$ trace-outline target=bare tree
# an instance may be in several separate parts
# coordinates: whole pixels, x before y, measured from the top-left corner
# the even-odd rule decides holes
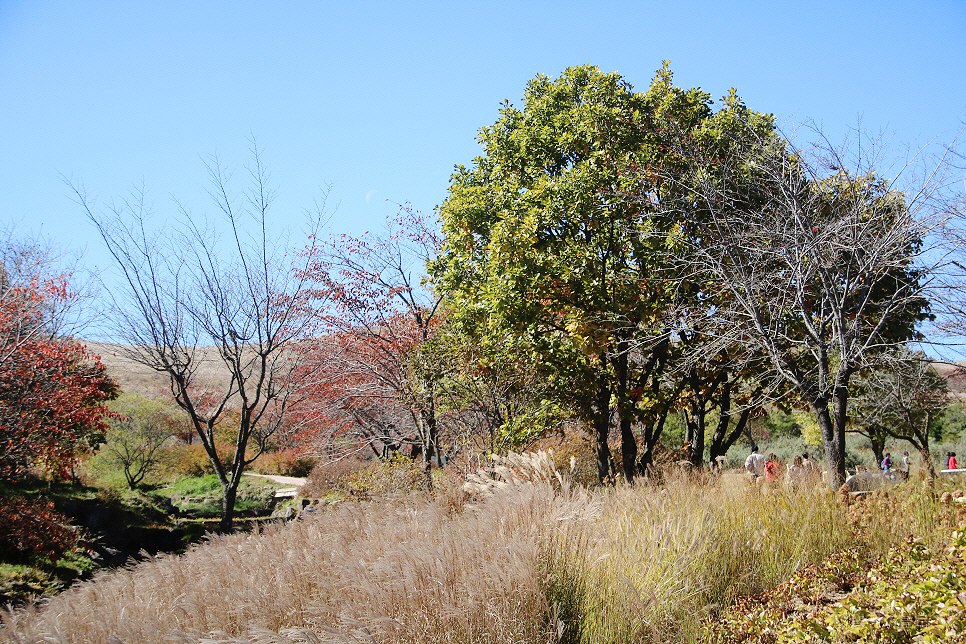
[[[711,348],[743,345],[768,357],[769,368],[790,383],[817,418],[830,471],[839,481],[845,477],[845,438],[850,378],[886,348],[919,338],[915,325],[928,318],[930,287],[945,257],[930,243],[943,224],[944,204],[935,200],[938,175],[928,175],[914,190],[901,172],[890,181],[881,176],[874,147],[854,155],[823,142],[810,153],[797,151],[788,140],[777,136],[760,138],[750,129],[722,141],[709,155],[703,148],[688,151],[702,161],[688,181],[690,218],[683,223],[680,239],[686,250],[677,257],[684,273],[709,284],[708,292],[720,291],[713,310],[703,312],[703,327],[712,340]]]
[[[428,260],[436,256],[442,243],[435,223],[407,205],[402,206],[396,218],[390,220],[385,235],[368,234],[358,237],[342,235],[308,255],[312,261],[308,271],[302,274],[316,282],[327,299],[320,308],[330,332],[340,339],[341,349],[323,357],[331,362],[335,357],[341,367],[341,379],[352,389],[351,398],[357,403],[362,400],[383,401],[387,407],[408,410],[419,441],[418,452],[422,457],[428,481],[432,465],[442,466],[442,455],[440,450],[436,384],[439,370],[421,349],[435,334],[440,325],[440,296],[425,284],[420,274]]]
[[[860,377],[860,388],[854,404],[856,420],[873,433],[907,441],[919,452],[929,479],[935,479],[935,469],[929,448],[930,436],[933,432],[935,422],[954,401],[950,395],[946,379],[935,370],[931,361],[921,352],[914,352],[902,347],[877,356],[878,366]]]
[[[240,196],[231,193],[230,178],[216,157],[206,164],[210,179],[210,195],[220,211],[227,234],[223,239],[179,205],[180,221],[159,233],[148,228],[155,216],[146,203],[143,190],[103,211],[97,210],[81,189],[75,188],[78,200],[99,232],[123,278],[124,292],[113,294],[113,335],[127,343],[125,354],[133,360],[167,376],[174,401],[187,412],[222,485],[224,496],[220,528],[229,531],[233,522],[236,493],[244,470],[267,448],[269,439],[281,428],[283,416],[296,404],[294,374],[305,355],[301,343],[313,331],[313,311],[307,306],[311,289],[302,267],[292,265],[286,238],[270,234],[268,216],[274,195],[257,149],[253,144],[250,188]],[[206,346],[211,347],[229,377],[223,386],[198,378]],[[224,461],[217,451],[215,425],[230,418],[237,422],[232,455]],[[308,238],[313,241],[324,222],[324,207],[318,207],[309,222]]]

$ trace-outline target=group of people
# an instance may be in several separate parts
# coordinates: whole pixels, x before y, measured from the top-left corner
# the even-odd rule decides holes
[[[899,471],[908,476],[911,465],[911,460],[908,451],[904,451],[900,463]],[[879,468],[887,472],[893,471],[891,454],[890,452],[886,452]]]
[[[785,469],[774,453],[769,453],[767,457],[758,452],[757,447],[753,447],[751,453],[745,461],[745,469],[749,472],[756,483],[760,482],[773,483],[783,479],[793,486],[809,481],[814,477],[821,478],[821,468],[814,462],[810,460],[807,452],[794,457],[791,464]],[[909,475],[912,462],[908,451],[904,451],[897,471],[906,476]],[[894,471],[891,453],[886,452],[879,468],[887,472]],[[951,451],[947,453],[946,470],[957,470],[956,453]]]
[[[755,482],[775,483],[783,479],[793,486],[797,486],[821,477],[820,467],[810,459],[807,452],[795,456],[786,470],[775,454],[771,453],[766,457],[758,452],[757,448],[753,448],[745,463],[745,467]]]
[[[945,470],[954,470],[958,469],[955,451],[948,451],[946,455],[947,460]],[[899,470],[907,475],[910,471],[911,459],[907,450],[903,454]],[[886,452],[884,457],[880,466],[882,470],[887,471],[892,470],[892,461],[890,452]]]

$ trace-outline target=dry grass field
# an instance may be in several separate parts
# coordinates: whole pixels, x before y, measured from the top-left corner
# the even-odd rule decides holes
[[[712,619],[738,598],[773,588],[799,571],[853,545],[881,553],[912,534],[929,539],[944,520],[935,497],[913,484],[853,507],[826,489],[759,488],[739,481],[669,476],[659,485],[588,489],[570,485],[565,476],[514,476],[522,468],[510,463],[499,482],[476,481],[469,497],[451,493],[438,498],[416,495],[332,506],[310,520],[277,526],[258,534],[217,535],[182,556],[163,556],[74,587],[40,607],[6,613],[0,641],[24,643],[233,643],[286,644],[294,642],[477,643],[569,643],[701,642],[702,620]]]

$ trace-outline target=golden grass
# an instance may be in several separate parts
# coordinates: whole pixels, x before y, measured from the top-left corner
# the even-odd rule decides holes
[[[736,477],[719,479],[668,478],[661,484],[588,491],[547,470],[550,458],[515,456],[490,468],[491,475],[470,481],[475,494],[462,509],[418,495],[363,504],[345,504],[325,510],[317,519],[278,527],[261,534],[218,537],[180,557],[161,557],[78,586],[51,600],[44,608],[7,613],[0,642],[262,642],[512,643],[565,642],[608,643],[697,641],[700,619],[725,609],[736,596],[768,589],[789,578],[794,571],[851,545],[858,530],[882,532],[862,541],[870,548],[886,547],[910,531],[934,528],[939,504],[916,488],[882,498],[898,512],[886,518],[868,510],[881,500],[868,499],[860,512],[826,490],[759,489]]]
[[[350,641],[371,641],[367,633],[383,642],[547,642],[549,610],[540,583],[538,535],[558,504],[549,488],[533,488],[452,518],[444,509],[414,497],[371,505],[346,504],[328,511],[318,520],[295,523],[261,534],[217,537],[181,557],[161,557],[75,588],[51,600],[43,610],[8,614],[4,640],[20,642],[127,642],[208,641],[200,634],[222,632],[232,636],[298,629],[344,636]]]

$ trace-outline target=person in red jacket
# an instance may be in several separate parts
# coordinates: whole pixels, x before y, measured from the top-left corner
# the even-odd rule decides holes
[[[781,466],[776,455],[772,453],[769,455],[765,465],[765,470],[764,477],[766,482],[777,482],[781,475]]]
[[[959,469],[957,467],[956,457],[956,453],[951,451],[947,453],[947,465],[946,469],[951,470]]]

